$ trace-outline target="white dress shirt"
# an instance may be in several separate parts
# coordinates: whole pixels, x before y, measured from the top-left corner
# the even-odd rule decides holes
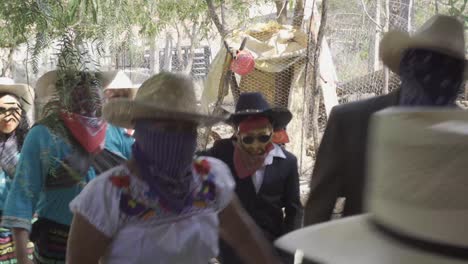
[[[263,182],[266,165],[267,166],[272,164],[275,157],[286,159],[286,156],[280,146],[276,144],[272,144],[274,145],[274,149],[271,150],[265,159],[264,164],[263,166],[252,175],[252,180],[255,187],[256,193],[258,193]]]

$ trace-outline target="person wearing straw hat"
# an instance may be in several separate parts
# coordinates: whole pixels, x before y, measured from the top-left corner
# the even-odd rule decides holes
[[[274,256],[273,250],[255,227],[254,223],[243,210],[234,193],[235,184],[227,166],[219,160],[207,157],[194,158],[197,138],[197,127],[210,126],[225,119],[223,116],[201,114],[198,110],[193,83],[187,76],[169,73],[160,73],[145,81],[139,89],[134,100],[124,99],[115,99],[104,105],[103,116],[111,123],[117,126],[135,129],[132,157],[127,163],[109,170],[90,183],[81,194],[70,203],[70,208],[74,214],[67,252],[67,264],[96,263],[110,264],[155,263],[182,263],[205,264],[218,253],[218,235],[230,242],[247,263],[279,263]]]
[[[363,194],[365,178],[367,132],[370,115],[387,107],[400,105],[409,107],[422,106],[447,107],[455,107],[455,101],[463,86],[463,82],[468,78],[468,64],[465,57],[464,25],[454,17],[437,15],[430,19],[413,35],[398,31],[392,31],[385,34],[380,45],[380,56],[384,65],[400,76],[401,82],[400,88],[389,94],[358,102],[337,106],[331,112],[318,152],[310,183],[310,194],[305,207],[304,225],[310,225],[330,220],[337,198],[345,197],[343,216],[350,216],[364,212],[363,203]]]
[[[12,184],[4,207],[2,225],[12,229],[15,242],[15,248],[18,264],[31,263],[27,256],[27,247],[28,238],[35,243],[34,258],[35,263],[64,263],[67,237],[72,218],[72,214],[68,208],[68,204],[96,174],[109,168],[125,159],[114,153],[121,153],[122,148],[115,148],[106,144],[105,140],[107,128],[107,123],[100,117],[102,100],[102,86],[106,86],[112,78],[112,74],[106,73],[80,72],[73,70],[62,69],[48,74],[38,83],[45,83],[46,87],[53,86],[57,94],[45,107],[46,117],[36,123],[30,130],[25,139]],[[31,225],[31,220],[36,212],[38,219]]]
[[[358,264],[391,264],[395,263],[404,264],[422,263],[427,264],[460,264],[468,262],[468,230],[466,226],[468,219],[468,201],[465,196],[468,190],[467,164],[468,150],[468,116],[466,111],[429,108],[389,108],[373,115],[371,123],[368,162],[369,179],[366,191],[366,205],[369,213],[333,221],[298,230],[278,239],[275,244],[291,254],[300,249],[309,263]]]
[[[3,214],[3,209],[11,186],[12,180],[15,174],[16,168],[20,154],[20,151],[29,128],[28,120],[26,115],[31,109],[34,97],[34,92],[32,88],[25,84],[15,84],[13,80],[2,77],[0,80],[0,218]],[[10,229],[1,227],[0,230],[0,263],[8,263],[15,260],[13,236]],[[32,259],[32,251],[33,247],[30,243],[28,246],[28,256]]]
[[[115,74],[111,83],[104,88],[104,95],[107,102],[114,99],[119,98],[124,98],[133,99],[139,87],[133,85],[129,77],[122,71],[114,71],[113,73]],[[108,136],[106,140],[111,141],[117,141],[113,143],[119,145],[127,146],[123,151],[122,155],[129,159],[131,152],[131,147],[134,142],[133,134],[133,130],[119,127],[115,126],[109,126],[107,132]],[[113,142],[107,142],[110,144]]]
[[[300,201],[299,178],[296,157],[277,144],[272,142],[274,131],[285,128],[293,116],[286,108],[271,108],[261,93],[254,92],[252,93],[241,93],[233,113],[228,121],[235,127],[235,134],[232,138],[219,140],[214,143],[213,147],[202,154],[217,158],[228,164],[234,176],[236,183],[236,192],[243,206],[256,223],[262,230],[270,242],[284,234],[300,227],[302,223],[302,205]],[[220,262],[224,264],[235,263],[242,263],[232,249],[221,241]],[[292,259],[284,259],[284,263],[292,263]]]

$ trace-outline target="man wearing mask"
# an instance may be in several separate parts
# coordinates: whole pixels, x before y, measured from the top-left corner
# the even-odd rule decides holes
[[[69,226],[72,219],[72,214],[68,208],[69,202],[79,194],[86,184],[98,174],[116,165],[105,158],[102,153],[121,153],[122,146],[118,148],[104,144],[108,125],[101,117],[102,97],[102,86],[106,86],[110,82],[111,76],[107,73],[99,73],[68,71],[58,71],[52,74],[46,74],[47,81],[42,80],[48,85],[54,85],[58,95],[45,106],[46,116],[31,129],[25,139],[13,182],[4,207],[2,225],[12,229],[16,247],[15,252],[19,264],[33,263],[27,257],[27,245],[29,237],[35,243],[34,258],[34,263],[64,263]],[[36,212],[39,219],[31,226],[31,221]]]
[[[213,147],[202,154],[217,158],[225,162],[230,168],[236,182],[236,192],[243,206],[271,242],[282,235],[301,227],[302,221],[302,206],[300,201],[299,178],[296,157],[273,142],[274,131],[284,129],[291,119],[292,115],[289,110],[281,108],[271,108],[261,93],[242,93],[237,101],[235,112],[228,121],[236,127],[235,137],[228,139],[223,139],[215,142]],[[220,248],[220,261],[224,264],[238,264],[242,262],[230,247],[221,241]],[[292,259],[285,259],[287,263],[292,263]]]
[[[436,15],[429,20],[412,36],[405,32],[393,31],[386,33],[381,42],[380,49],[380,54],[383,64],[401,77],[401,87],[392,93],[358,102],[337,106],[332,110],[318,153],[310,184],[310,194],[305,209],[304,225],[310,225],[330,220],[337,198],[344,197],[345,201],[343,216],[349,216],[363,213],[363,195],[365,178],[367,135],[369,119],[373,113],[391,106],[418,107],[455,107],[455,101],[463,86],[463,82],[468,78],[467,63],[465,56],[465,45],[463,24],[453,17],[440,15]]]

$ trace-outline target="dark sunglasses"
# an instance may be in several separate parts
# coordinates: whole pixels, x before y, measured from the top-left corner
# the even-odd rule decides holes
[[[261,143],[266,143],[271,139],[272,135],[273,134],[269,134],[269,135],[249,136],[246,136],[241,138],[242,142],[245,144],[253,144],[255,140],[259,141]]]

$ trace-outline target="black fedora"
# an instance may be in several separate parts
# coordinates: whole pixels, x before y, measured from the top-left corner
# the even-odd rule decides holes
[[[288,109],[284,108],[272,108],[265,99],[261,93],[255,92],[247,92],[245,93],[241,93],[235,108],[235,113],[231,114],[231,115],[227,122],[237,126],[241,121],[247,117],[252,116],[266,116],[272,122],[274,129],[281,129],[285,128],[287,124],[291,121],[292,117],[292,113]]]

